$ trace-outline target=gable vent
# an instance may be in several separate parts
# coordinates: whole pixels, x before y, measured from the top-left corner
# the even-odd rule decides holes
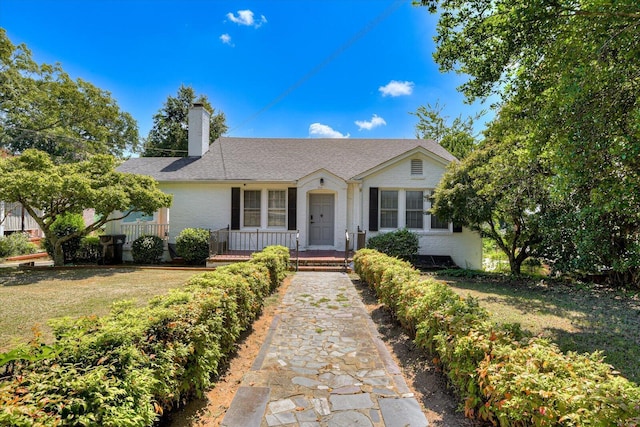
[[[423,175],[423,163],[421,159],[412,159],[411,162],[411,175]]]

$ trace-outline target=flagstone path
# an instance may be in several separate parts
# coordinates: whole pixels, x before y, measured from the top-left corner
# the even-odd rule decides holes
[[[329,427],[366,426],[377,427],[423,427],[429,424],[420,406],[407,386],[400,370],[385,347],[352,282],[345,273],[300,272],[295,275],[271,326],[268,336],[250,370],[245,376],[221,425],[228,427],[270,427],[274,426]]]

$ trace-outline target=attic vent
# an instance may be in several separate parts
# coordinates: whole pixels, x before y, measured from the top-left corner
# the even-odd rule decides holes
[[[423,163],[421,159],[412,159],[411,162],[411,175],[423,175]]]

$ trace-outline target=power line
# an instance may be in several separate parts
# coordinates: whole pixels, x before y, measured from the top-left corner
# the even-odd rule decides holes
[[[339,56],[356,42],[378,25],[399,8],[406,0],[396,0],[396,1],[342,45],[316,66],[284,91],[269,103],[245,120],[226,133],[227,135],[242,127],[256,118],[261,114],[273,107],[285,98]]]

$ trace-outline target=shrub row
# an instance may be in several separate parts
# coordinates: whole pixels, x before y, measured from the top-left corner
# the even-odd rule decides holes
[[[273,288],[276,281],[281,281],[289,260],[288,249],[277,247],[266,249],[248,262],[227,266],[192,277],[184,286],[165,295],[156,297],[145,307],[135,307],[133,302],[121,302],[114,305],[109,315],[103,317],[65,318],[51,323],[57,340],[50,348],[34,342],[31,346],[14,350],[15,357],[5,368],[4,377],[0,382],[0,425],[25,426],[77,425],[88,426],[151,426],[163,411],[176,407],[194,396],[201,396],[211,385],[221,363],[233,351],[235,342],[243,330],[247,329],[261,310],[265,298]],[[4,354],[4,360],[13,359]]]
[[[393,311],[402,325],[415,335],[416,345],[433,354],[464,403],[465,414],[469,417],[480,419],[502,426],[637,426],[640,422],[640,388],[622,377],[603,361],[600,352],[582,355],[571,352],[563,354],[556,345],[542,338],[529,336],[521,331],[519,324],[497,324],[490,322],[488,313],[472,298],[461,298],[447,286],[431,278],[424,278],[406,262],[385,255],[369,248],[357,252],[354,258],[354,268],[360,278],[374,288],[380,300]]]

